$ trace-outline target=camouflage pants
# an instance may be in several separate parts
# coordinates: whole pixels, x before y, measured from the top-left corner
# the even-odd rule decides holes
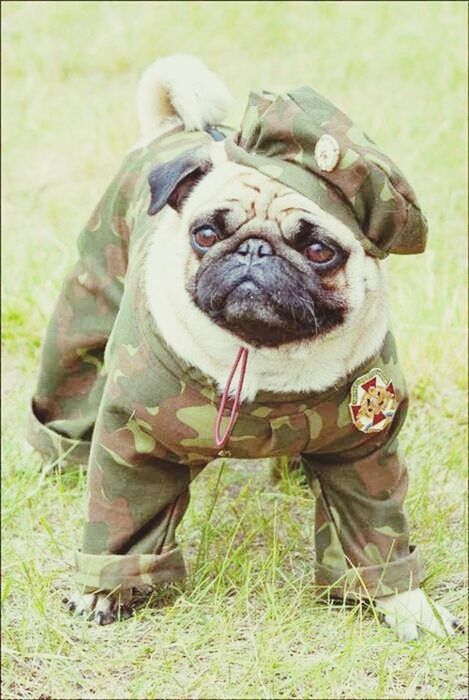
[[[201,387],[195,368],[184,368],[184,381],[178,380],[179,364],[160,340],[154,353],[128,333],[137,315],[145,313],[132,289],[148,237],[146,174],[158,155],[145,149],[129,157],[105,194],[79,239],[79,261],[65,282],[46,335],[38,384],[29,418],[28,440],[43,454],[61,463],[89,461],[89,514],[81,550],[76,556],[78,582],[89,589],[114,589],[176,580],[185,575],[184,561],[176,540],[176,529],[188,505],[190,482],[217,453],[212,437],[218,397],[207,384]],[[317,499],[315,531],[316,551],[316,583],[337,596],[380,596],[418,586],[423,576],[416,549],[410,546],[403,504],[407,488],[407,471],[398,454],[396,437],[405,417],[407,398],[394,353],[383,348],[379,357],[372,358],[371,365],[380,364],[392,378],[399,396],[399,410],[390,429],[370,437],[356,430],[348,417],[350,382],[318,399],[289,400],[282,406],[271,399],[251,404],[241,414],[233,434],[233,457],[256,458],[303,453],[304,465]],[[188,413],[198,423],[196,432],[182,420]],[[137,390],[149,393],[146,402],[138,402],[133,394]],[[157,406],[149,401],[158,391],[165,394]],[[153,377],[160,352],[162,377]]]

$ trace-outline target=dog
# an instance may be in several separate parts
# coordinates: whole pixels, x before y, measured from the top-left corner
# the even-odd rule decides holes
[[[173,534],[187,506],[189,481],[213,457],[259,458],[300,453],[319,502],[316,518],[317,580],[329,594],[372,601],[402,641],[416,639],[421,628],[445,637],[461,627],[448,610],[428,600],[419,585],[423,577],[416,550],[410,546],[402,504],[408,481],[394,442],[406,415],[407,395],[389,325],[389,290],[383,257],[390,252],[422,252],[427,226],[405,177],[344,115],[308,87],[284,95],[252,94],[240,133],[220,125],[233,101],[223,82],[194,57],[180,55],[157,60],[141,77],[137,100],[142,135],[82,235],[81,260],[62,294],[43,350],[44,366],[31,413],[33,444],[44,452],[59,440],[69,451],[91,446],[90,511],[82,552],[77,555],[78,580],[85,589],[69,596],[68,608],[105,625],[129,613],[133,588],[177,579],[186,571]],[[51,380],[51,364],[62,369],[62,378]]]

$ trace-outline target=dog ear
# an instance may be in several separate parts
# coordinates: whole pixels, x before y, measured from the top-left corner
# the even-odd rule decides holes
[[[148,178],[151,194],[151,200],[147,214],[152,215],[157,213],[167,204],[176,210],[180,209],[184,201],[198,180],[210,170],[212,164],[207,154],[197,149],[186,152],[173,161],[156,166],[151,172]]]

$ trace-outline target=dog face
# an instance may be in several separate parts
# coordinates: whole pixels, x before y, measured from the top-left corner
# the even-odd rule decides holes
[[[182,285],[192,304],[217,326],[228,331],[253,347],[275,347],[323,338],[349,323],[366,302],[367,293],[374,293],[379,285],[379,264],[367,257],[352,232],[344,225],[305,197],[254,169],[223,160],[218,149],[216,158],[200,153],[189,153],[167,165],[157,167],[150,176],[152,198],[149,213],[156,213],[167,203],[178,215],[177,230],[161,239],[161,246],[171,246],[183,274],[174,276],[174,285]],[[172,289],[167,293],[183,293],[182,289]]]

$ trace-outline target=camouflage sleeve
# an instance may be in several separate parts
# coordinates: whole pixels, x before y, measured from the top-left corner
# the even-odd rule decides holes
[[[189,483],[199,470],[179,463],[179,457],[164,445],[165,441],[171,443],[179,433],[179,424],[173,411],[166,412],[162,407],[166,389],[173,396],[173,386],[166,387],[166,377],[160,373],[157,359],[151,352],[137,322],[139,302],[134,293],[139,287],[139,256],[133,255],[118,316],[105,352],[106,380],[95,426],[89,463],[88,489],[89,493],[88,516],[85,523],[82,550],[76,554],[77,580],[86,590],[128,588],[173,581],[185,576],[185,567],[182,554],[176,542],[176,529],[185,512],[189,499]],[[174,379],[177,388],[181,380]],[[145,311],[140,304],[140,313]]]
[[[356,451],[345,452],[335,455],[307,455],[303,457],[307,474],[317,498],[315,532],[316,556],[316,582],[329,596],[342,598],[375,598],[418,587],[424,577],[417,549],[409,544],[408,524],[403,505],[408,485],[408,472],[398,450],[397,435],[404,418],[402,414],[397,416],[388,434],[383,439],[374,441]]]
[[[29,442],[43,454],[60,462],[86,462],[89,454],[91,437],[104,384],[103,353],[120,304],[127,267],[129,238],[132,224],[129,212],[129,202],[139,176],[139,156],[131,153],[125,160],[119,172],[110,185],[78,238],[79,260],[65,281],[48,327],[42,349],[39,380],[29,413],[27,435]]]
[[[77,582],[89,592],[99,589],[112,590],[173,581],[182,578],[186,575],[184,560],[175,538],[175,531],[186,510],[189,500],[189,483],[193,474],[188,467],[152,458],[146,460],[144,454],[139,455],[138,465],[132,468],[116,455],[104,454],[105,450],[94,441],[88,482],[89,496],[88,518],[85,525],[82,550],[76,553]]]

